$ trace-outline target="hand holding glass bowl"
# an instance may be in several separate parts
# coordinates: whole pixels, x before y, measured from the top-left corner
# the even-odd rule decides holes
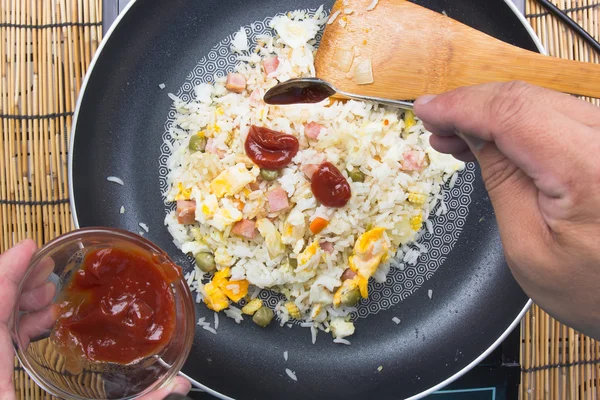
[[[11,338],[18,357],[27,372],[36,383],[51,394],[66,399],[123,399],[141,398],[145,400],[163,399],[172,393],[185,394],[190,390],[190,383],[177,375],[189,353],[194,336],[195,314],[192,297],[179,269],[163,251],[145,239],[125,231],[101,228],[89,228],[69,233],[51,242],[38,251],[33,241],[27,239],[0,256],[0,392],[3,398],[15,398],[12,384],[13,356],[9,342]],[[120,363],[92,360],[79,350],[86,347],[58,341],[56,333],[61,324],[65,327],[70,321],[65,318],[65,301],[69,299],[75,278],[81,278],[87,256],[109,248],[125,249],[154,261],[158,265],[175,271],[167,283],[172,296],[174,308],[172,334],[164,337],[166,341],[152,352],[131,363]],[[91,301],[88,292],[82,292],[86,301]],[[64,351],[73,348],[76,352]]]

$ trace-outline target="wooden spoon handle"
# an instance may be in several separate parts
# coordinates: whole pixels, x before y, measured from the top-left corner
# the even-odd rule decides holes
[[[494,81],[505,82],[515,80],[521,80],[536,85],[572,94],[600,98],[600,65],[596,64],[562,59],[547,56],[506,45],[502,42],[497,45],[487,53],[479,56],[476,63],[472,68],[466,62],[461,64],[464,69],[455,71],[455,84],[459,86]]]

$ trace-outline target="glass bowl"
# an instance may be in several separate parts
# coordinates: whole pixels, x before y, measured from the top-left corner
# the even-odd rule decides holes
[[[11,332],[16,353],[25,370],[36,383],[52,395],[65,399],[133,399],[166,385],[180,370],[189,354],[193,342],[195,323],[195,308],[191,293],[182,273],[165,252],[143,237],[122,230],[105,228],[87,228],[68,233],[52,241],[39,250],[33,257],[18,292],[19,299],[29,296],[27,303],[18,302],[11,319]],[[70,276],[81,267],[82,260],[89,251],[109,247],[125,247],[148,254],[161,264],[166,263],[173,265],[180,272],[171,285],[175,307],[175,328],[171,339],[160,352],[128,365],[87,361],[82,359],[74,368],[72,359],[65,357],[50,336],[57,319],[59,297]],[[36,293],[36,301],[31,301],[32,293]],[[18,303],[28,304],[26,309]]]

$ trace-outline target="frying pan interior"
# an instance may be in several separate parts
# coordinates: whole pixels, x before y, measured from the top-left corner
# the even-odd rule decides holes
[[[493,346],[521,314],[528,300],[514,281],[505,264],[493,211],[476,168],[471,165],[472,189],[465,197],[469,208],[453,246],[431,271],[409,267],[395,284],[407,290],[401,301],[383,307],[372,301],[365,311],[369,318],[358,318],[350,346],[332,344],[329,334],[320,333],[315,345],[311,344],[310,330],[297,326],[280,328],[276,323],[263,330],[247,319],[239,325],[222,315],[217,336],[198,327],[193,350],[183,370],[187,375],[224,395],[242,399],[293,398],[327,399],[332,398],[363,399],[368,395],[378,398],[404,398],[421,394],[458,375]],[[214,47],[239,28],[278,13],[301,8],[331,7],[332,1],[314,0],[207,1],[189,0],[138,0],[123,17],[104,45],[86,84],[78,111],[73,138],[70,167],[73,211],[78,226],[115,226],[138,232],[140,221],[149,225],[148,237],[169,253],[175,261],[189,270],[191,263],[174,245],[163,223],[165,207],[161,193],[161,147],[171,104],[167,92],[175,93],[203,70],[198,63]],[[422,0],[417,2],[512,44],[535,51],[535,42],[511,8],[502,0]],[[213,313],[198,304],[196,316],[212,321]],[[108,175],[119,176],[126,183],[123,187],[106,181]],[[394,293],[383,284],[380,288],[382,302]],[[295,371],[298,381],[289,380],[285,368]],[[402,319],[398,325],[392,322],[393,316]],[[288,351],[288,362],[283,359],[283,351]],[[230,67],[224,62],[220,67],[225,70]],[[126,214],[118,213],[122,205]]]

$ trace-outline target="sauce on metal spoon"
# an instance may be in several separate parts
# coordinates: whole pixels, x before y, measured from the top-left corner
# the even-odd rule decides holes
[[[279,84],[268,90],[264,97],[265,103],[273,105],[282,105],[316,103],[320,102],[335,94],[335,90],[326,83],[317,79],[311,78],[301,79],[293,79]]]

